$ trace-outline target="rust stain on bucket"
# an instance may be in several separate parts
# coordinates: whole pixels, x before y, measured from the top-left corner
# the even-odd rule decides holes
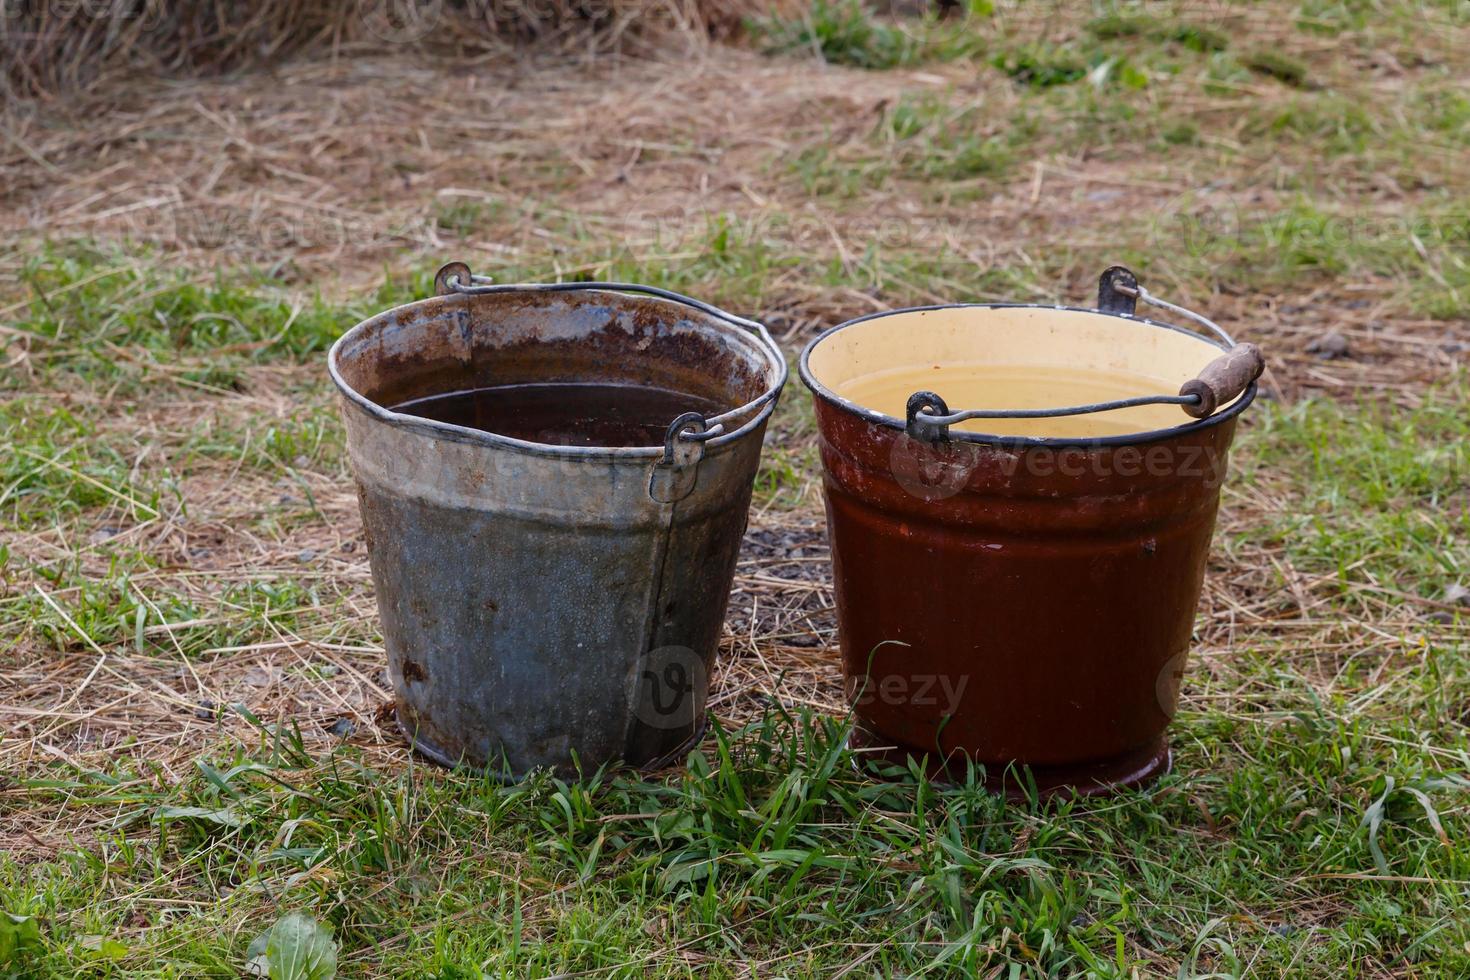
[[[682,297],[630,295],[628,284],[481,287],[463,267],[445,267],[439,296],[386,312],[356,326],[334,345],[328,363],[339,388],[400,724],[420,752],[444,764],[466,764],[514,779],[542,766],[567,775],[617,761],[649,767],[677,758],[703,733],[708,686],[767,420],[786,377],[786,362],[763,328]]]

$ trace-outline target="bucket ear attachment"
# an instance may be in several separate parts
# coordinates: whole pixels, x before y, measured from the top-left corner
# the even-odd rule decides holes
[[[1262,353],[1256,345],[1249,343],[1239,343],[1206,365],[1197,377],[1184,383],[1179,392],[1181,396],[1198,398],[1198,402],[1185,402],[1182,407],[1187,414],[1195,418],[1205,418],[1213,414],[1219,406],[1228,404],[1242,394],[1263,372],[1265,365]]]
[[[1097,310],[1105,313],[1135,315],[1138,296],[1138,281],[1130,270],[1122,266],[1114,266],[1107,269],[1100,277],[1098,292]]]
[[[929,420],[931,416],[946,416],[950,414],[947,404],[938,394],[930,391],[918,391],[909,397],[906,407],[906,431],[910,437],[926,442],[946,441],[949,436],[949,423],[940,423]]]
[[[705,440],[722,432],[721,426],[710,427],[702,415],[696,412],[688,412],[679,416],[670,424],[665,437],[663,455],[653,467],[648,491],[651,498],[658,503],[673,503],[686,497],[694,488],[697,477],[697,466],[703,457]]]
[[[434,281],[435,293],[440,296],[450,295],[472,285],[472,275],[469,266],[462,262],[452,262],[445,265],[436,273]]]

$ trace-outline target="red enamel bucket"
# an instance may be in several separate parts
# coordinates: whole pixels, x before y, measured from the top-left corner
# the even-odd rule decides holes
[[[1237,344],[1206,318],[1153,298],[1125,268],[1103,274],[1097,309],[1005,304],[944,306],[882,313],[841,324],[817,337],[802,353],[799,372],[815,399],[844,673],[856,718],[855,741],[894,758],[921,756],[935,773],[955,775],[978,763],[994,788],[1095,793],[1150,781],[1171,765],[1166,729],[1174,713],[1237,417],[1255,396],[1262,355],[1252,344]],[[1209,334],[1135,315],[1139,299],[1164,307]]]

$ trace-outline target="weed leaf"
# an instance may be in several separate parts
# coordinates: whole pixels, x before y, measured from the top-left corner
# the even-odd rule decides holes
[[[1384,818],[1385,807],[1395,788],[1395,778],[1391,776],[1385,778],[1383,793],[1365,810],[1361,825],[1368,829],[1368,843],[1376,866],[1380,873],[1385,875],[1389,874],[1389,867],[1385,856],[1378,842],[1378,834]]]
[[[165,806],[158,809],[156,816],[158,820],[194,820],[230,829],[238,829],[249,823],[248,818],[230,809],[217,809],[193,806]]]
[[[34,917],[0,913],[0,967],[10,966],[16,964],[29,953],[39,951],[42,946],[39,926]]]
[[[329,931],[310,916],[300,913],[291,913],[277,921],[270,929],[254,939],[247,950],[246,973],[251,976],[267,977],[271,980],[333,980],[337,972],[337,949]]]

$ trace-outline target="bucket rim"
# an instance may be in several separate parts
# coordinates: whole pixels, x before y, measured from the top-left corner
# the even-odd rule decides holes
[[[422,307],[449,302],[458,296],[467,304],[475,294],[434,295],[385,309],[354,324],[332,343],[327,355],[328,372],[335,386],[347,401],[379,422],[435,438],[547,457],[596,461],[646,461],[664,457],[664,445],[623,447],[601,446],[569,446],[523,440],[487,431],[393,411],[356,390],[342,376],[338,362],[345,345],[375,323]],[[753,334],[697,309],[690,311],[669,300],[649,296],[644,301],[667,306],[672,309],[695,313],[706,318],[705,323],[746,339],[763,354],[774,374],[760,395],[728,411],[740,415],[756,406],[760,407],[749,420],[731,431],[701,442],[707,451],[735,443],[767,422],[790,376],[786,359],[773,344],[764,342],[770,334]],[[525,290],[504,290],[493,295],[551,295],[529,283]],[[613,290],[588,290],[583,296],[628,297]]]
[[[907,432],[905,420],[857,404],[837,394],[813,376],[809,366],[810,355],[819,344],[842,330],[860,323],[895,315],[958,309],[1034,309],[1112,317],[1186,334],[1224,352],[1230,350],[1223,343],[1198,331],[1135,314],[1056,304],[1014,303],[1001,302],[936,304],[879,311],[848,320],[824,330],[805,345],[798,359],[798,376],[815,397],[840,410],[875,424]],[[1255,400],[1259,383],[1253,380],[1233,403],[1206,418],[1189,421],[1175,427],[1093,438],[1057,436],[1011,436],[950,429],[949,440],[1011,448],[1098,448],[1134,445],[1201,431],[1235,418]]]

